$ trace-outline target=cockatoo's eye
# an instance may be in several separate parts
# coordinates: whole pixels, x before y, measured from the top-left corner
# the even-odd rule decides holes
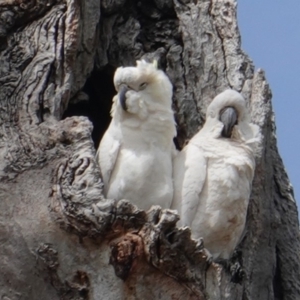
[[[142,83],[141,83],[139,87],[139,90],[142,90],[146,88],[147,84],[146,82]]]

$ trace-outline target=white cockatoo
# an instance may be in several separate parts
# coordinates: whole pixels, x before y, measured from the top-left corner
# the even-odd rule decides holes
[[[112,120],[100,143],[97,153],[97,158],[101,171],[104,184],[104,194],[107,198],[119,200],[126,199],[137,205],[141,209],[147,210],[153,205],[159,205],[164,208],[169,208],[173,199],[172,160],[175,149],[173,138],[176,134],[174,115],[172,109],[172,85],[166,74],[162,71],[157,69],[156,61],[149,63],[142,60],[137,62],[137,67],[121,67],[116,70],[114,77],[114,85],[118,93],[113,99],[113,103],[111,111]]]
[[[181,219],[181,225],[190,227],[194,238],[203,238],[204,245],[212,255],[214,259],[229,259],[241,238],[245,225],[247,210],[255,167],[255,159],[254,154],[260,140],[260,135],[258,126],[250,123],[250,118],[244,98],[237,92],[233,90],[226,90],[215,97],[208,107],[206,115],[206,121],[202,129],[196,134],[176,157],[174,163],[174,197],[171,209],[178,209]]]

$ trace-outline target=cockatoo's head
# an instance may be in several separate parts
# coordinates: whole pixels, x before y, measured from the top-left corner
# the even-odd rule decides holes
[[[157,62],[149,63],[143,60],[137,62],[137,67],[119,67],[116,71],[114,77],[114,84],[119,96],[119,101],[123,109],[123,110],[127,111],[126,99],[126,95],[127,91],[133,91],[141,94],[142,99],[147,95],[151,97],[151,100],[157,102],[157,104],[167,105],[171,108],[172,90],[172,85],[169,79],[166,74],[162,71],[157,69]]]
[[[248,114],[246,108],[246,103],[244,99],[241,94],[233,90],[229,89],[216,96],[208,107],[206,115],[207,123],[211,123],[212,122],[217,123],[221,122],[223,124],[223,128],[221,133],[221,137],[230,138],[232,134],[234,126],[240,123],[248,120]]]

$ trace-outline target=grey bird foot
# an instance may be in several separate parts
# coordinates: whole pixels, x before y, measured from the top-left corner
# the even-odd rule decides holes
[[[231,282],[241,284],[244,278],[245,274],[241,264],[241,251],[236,250],[230,259],[225,259],[219,258],[214,260],[214,262],[219,264],[223,266],[226,272],[228,272],[231,276]]]

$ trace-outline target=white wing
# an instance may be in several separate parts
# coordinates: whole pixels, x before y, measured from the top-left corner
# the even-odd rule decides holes
[[[111,175],[115,166],[121,145],[121,142],[112,135],[109,129],[108,129],[104,135],[102,139],[99,147],[96,154],[96,160],[97,160],[100,167],[102,177],[104,185],[104,192],[105,196],[106,196]]]
[[[190,143],[182,151],[175,159],[174,168],[174,186],[175,192],[172,208],[178,210],[181,217],[181,225],[186,226],[191,226],[199,204],[200,194],[206,179],[206,173],[207,163],[202,150],[198,147]]]

